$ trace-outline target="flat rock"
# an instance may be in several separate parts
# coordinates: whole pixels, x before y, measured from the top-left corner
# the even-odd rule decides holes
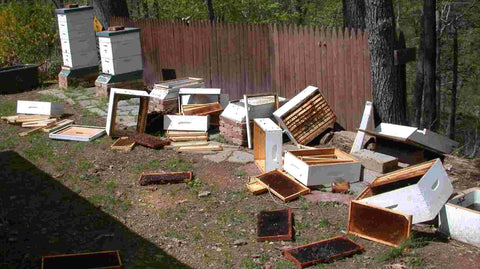
[[[203,156],[204,159],[209,160],[213,162],[219,163],[225,161],[231,154],[232,152],[233,151],[224,149],[223,151],[216,153],[218,154],[211,155],[207,155]]]
[[[210,195],[212,193],[209,191],[202,191],[200,192],[199,192],[198,196],[199,198],[204,197],[206,197]]]
[[[254,161],[254,155],[243,151],[234,151],[232,155],[228,158],[228,162],[239,163],[246,164]]]

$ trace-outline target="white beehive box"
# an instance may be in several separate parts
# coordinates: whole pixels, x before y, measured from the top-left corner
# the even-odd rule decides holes
[[[107,74],[116,75],[128,73],[141,70],[143,69],[141,45],[140,40],[140,28],[124,28],[126,29],[115,31],[103,31],[96,34],[99,40],[99,44],[102,66],[102,72]]]
[[[59,35],[62,47],[63,65],[73,69],[94,66],[98,65],[98,58],[96,46],[95,36],[93,28],[93,8],[88,6],[82,6],[74,8],[65,8],[56,10],[59,29]]]
[[[201,116],[191,115],[187,116],[183,115],[164,115],[164,130],[177,131],[201,131],[205,132],[208,131],[210,123],[210,116]]]
[[[32,101],[24,101],[18,100],[17,103],[17,114],[25,114],[48,115],[59,115],[63,114],[63,105],[61,104],[52,103],[48,102]]]
[[[444,234],[452,238],[475,246],[480,247],[480,189],[478,186],[477,188],[473,188],[463,191],[450,200],[448,202],[442,209],[439,214],[439,231]]]
[[[424,222],[434,219],[453,192],[453,187],[440,159],[437,159],[432,161],[393,172],[377,178],[370,184],[369,188],[381,187],[388,188],[387,184],[395,183],[399,184],[400,180],[404,182],[405,187],[398,187],[392,190],[384,192],[380,192],[372,196],[359,200],[365,203],[382,207],[409,214],[413,216],[413,224]],[[425,166],[419,174],[415,168]],[[384,184],[376,184],[382,181],[387,182]]]
[[[249,119],[251,120],[257,118],[272,118],[272,115],[275,110],[274,96],[264,96],[260,97],[248,97],[249,113]],[[232,102],[226,107],[221,116],[227,118],[236,122],[245,122],[245,110],[244,101],[243,99],[238,102]],[[286,99],[282,97],[279,97],[279,105],[282,106],[286,101]]]
[[[151,93],[152,97],[160,98],[161,100],[173,98],[178,98],[178,95],[180,88],[204,88],[205,86],[204,79],[200,78],[186,77],[187,78],[182,78],[170,80],[163,81],[154,85],[154,88]]]
[[[322,148],[324,149],[299,150],[289,151],[285,153],[284,162],[284,170],[290,174],[303,184],[307,186],[315,186],[327,184],[331,184],[335,180],[340,179],[346,182],[354,182],[359,181],[361,170],[361,163],[350,155],[336,148]]]
[[[282,131],[271,119],[267,118],[261,118],[259,119],[255,119],[254,130],[254,157],[255,163],[260,170],[264,173],[272,171],[276,169],[281,169],[282,163],[282,154],[283,148],[282,135]]]

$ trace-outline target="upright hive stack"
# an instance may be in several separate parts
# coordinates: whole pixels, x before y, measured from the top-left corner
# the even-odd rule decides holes
[[[140,40],[140,28],[124,28],[120,30],[110,31],[103,31],[96,34],[99,40],[99,44],[102,67],[102,73],[97,79],[95,83],[97,96],[103,96],[108,95],[111,88],[119,88],[140,89],[144,88],[142,55]]]
[[[61,42],[63,61],[62,71],[59,74],[59,88],[65,88],[79,82],[85,82],[88,84],[94,81],[98,73],[98,53],[97,53],[95,36],[93,28],[93,8],[88,6],[79,6],[81,7],[56,9],[59,28],[59,34]]]

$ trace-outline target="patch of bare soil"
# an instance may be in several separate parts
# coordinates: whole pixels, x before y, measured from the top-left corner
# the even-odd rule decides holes
[[[340,235],[345,235],[347,226],[348,205],[333,203],[314,203],[302,198],[286,204],[267,193],[255,197],[246,191],[245,184],[249,174],[255,174],[253,164],[216,163],[205,160],[201,154],[177,153],[171,150],[154,150],[139,146],[127,153],[113,152],[109,148],[113,140],[106,136],[89,143],[49,140],[46,134],[41,133],[21,138],[16,135],[22,128],[0,122],[0,268],[39,268],[41,256],[45,254],[70,253],[120,249],[125,268],[260,268],[267,264],[277,268],[294,268],[293,264],[283,258],[281,251],[284,247],[301,245]],[[365,252],[339,261],[324,264],[324,268],[385,268],[389,265],[399,264],[408,268],[477,268],[480,260],[480,249],[440,237],[431,226],[416,226],[412,243],[399,255],[389,247],[364,239],[348,235],[351,239],[365,247]],[[293,242],[256,242],[257,213],[263,210],[270,210],[293,207],[295,236]],[[445,164],[452,164],[451,174],[456,189],[478,186],[478,162],[448,155]],[[139,186],[138,181],[141,172],[182,171],[191,169],[197,179],[189,183],[152,186]],[[80,107],[65,104],[65,110],[78,124],[87,123],[99,126],[105,126],[105,118],[83,117]],[[37,100],[37,91],[0,97],[0,106],[6,101]],[[197,196],[201,191],[209,191],[209,195],[202,197]],[[379,259],[383,255],[389,259]]]

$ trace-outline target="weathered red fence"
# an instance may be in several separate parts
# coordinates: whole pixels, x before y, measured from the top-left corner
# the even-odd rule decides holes
[[[193,76],[205,78],[207,87],[217,87],[229,94],[231,99],[242,97],[244,93],[276,92],[281,96],[292,97],[307,86],[312,85],[319,87],[337,116],[337,122],[346,129],[351,130],[358,128],[365,101],[371,99],[369,57],[366,33],[360,32],[356,35],[353,30],[333,29],[323,29],[315,27],[301,27],[289,25],[259,24],[240,24],[218,23],[211,24],[207,21],[191,21],[188,25],[179,21],[145,20],[131,20],[123,18],[112,18],[110,24],[142,28],[141,35],[143,51],[145,79],[149,85],[162,80],[162,69],[175,69],[177,77]]]

